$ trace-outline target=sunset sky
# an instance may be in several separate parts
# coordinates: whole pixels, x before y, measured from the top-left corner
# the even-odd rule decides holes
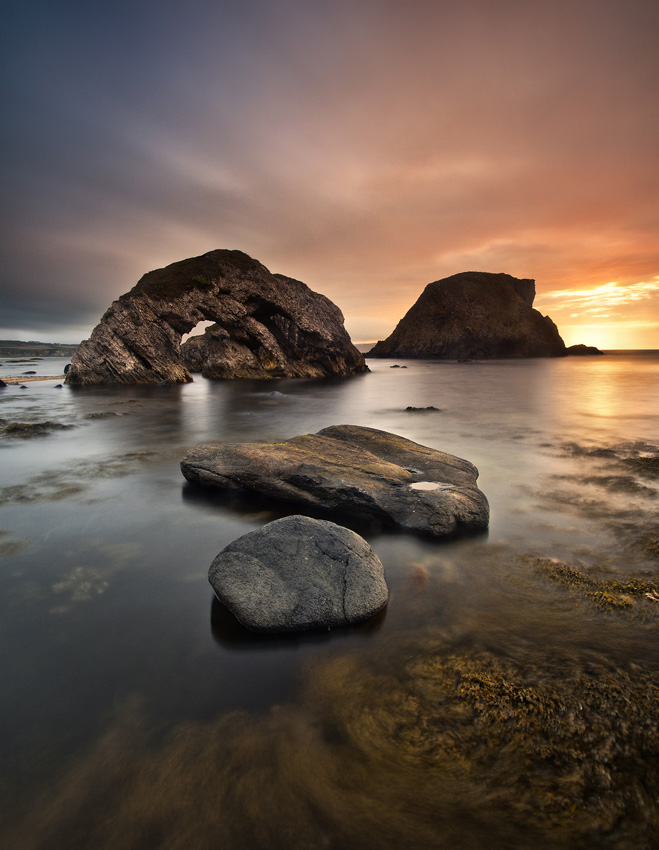
[[[553,318],[567,344],[583,342],[605,348],[659,348],[659,3],[655,0],[215,0],[120,0],[102,4],[81,0],[6,0],[1,31],[3,62],[3,219],[0,294],[0,338],[77,342],[88,335],[108,305],[149,270],[216,248],[242,249],[272,270],[298,278],[339,304],[354,342],[384,339],[429,282],[465,270],[500,272],[536,279],[536,307]]]

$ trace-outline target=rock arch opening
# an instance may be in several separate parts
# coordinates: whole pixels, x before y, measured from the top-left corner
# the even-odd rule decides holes
[[[201,336],[205,333],[206,329],[212,326],[215,322],[215,320],[204,319],[198,322],[189,332],[182,334],[181,339],[181,346],[190,339],[197,336]]]

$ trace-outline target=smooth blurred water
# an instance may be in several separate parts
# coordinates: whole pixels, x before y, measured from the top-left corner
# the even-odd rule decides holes
[[[549,360],[498,361],[469,364],[419,361],[369,360],[370,373],[347,380],[196,382],[178,387],[55,387],[55,379],[0,389],[0,420],[27,422],[51,421],[71,427],[26,439],[0,434],[0,632],[2,744],[0,783],[6,812],[32,820],[38,795],[84,763],[127,705],[139,707],[142,741],[153,745],[187,723],[213,723],[237,710],[264,717],[278,704],[293,712],[312,670],[343,656],[389,657],[406,638],[433,628],[450,646],[477,645],[524,665],[546,653],[549,647],[622,666],[631,661],[657,669],[659,632],[614,618],[592,616],[563,603],[548,607],[545,587],[514,564],[519,554],[581,562],[612,574],[656,574],[656,563],[628,542],[657,517],[654,482],[637,479],[643,489],[629,490],[615,486],[621,475],[632,475],[593,448],[646,454],[659,451],[659,355],[655,353]],[[248,499],[229,500],[187,485],[178,466],[185,450],[204,442],[274,440],[314,432],[333,423],[376,427],[469,459],[480,469],[479,484],[492,505],[489,535],[440,543],[355,523],[383,561],[392,596],[387,611],[373,622],[351,630],[264,639],[244,631],[213,599],[206,572],[215,555],[233,539],[286,512],[286,508]],[[44,359],[33,365],[0,363],[0,375],[16,375],[33,368],[43,375],[60,375],[66,360]],[[404,408],[432,406],[439,412],[407,412]],[[43,846],[26,832],[24,847]],[[141,847],[162,846],[147,837]],[[259,766],[244,763],[245,776]]]

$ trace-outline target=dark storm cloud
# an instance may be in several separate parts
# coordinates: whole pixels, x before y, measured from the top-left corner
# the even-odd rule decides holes
[[[4,35],[5,76],[4,193],[6,204],[1,287],[2,328],[82,328],[85,335],[108,304],[149,269],[217,247],[241,248],[274,269],[301,278],[340,304],[356,339],[384,334],[430,280],[471,267],[535,277],[540,291],[651,281],[659,272],[657,233],[658,66],[654,44],[659,15],[655,2],[474,2],[452,3],[352,2],[122,2],[106,5],[53,1],[10,5]],[[646,298],[645,315],[657,322],[656,300]]]

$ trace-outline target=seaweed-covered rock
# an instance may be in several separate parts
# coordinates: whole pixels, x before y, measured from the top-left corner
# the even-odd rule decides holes
[[[49,433],[55,430],[69,430],[72,426],[52,421],[33,422],[29,423],[21,422],[14,422],[3,419],[0,419],[0,433],[12,437],[24,437],[41,436]]]
[[[112,304],[88,339],[79,344],[65,377],[69,384],[191,382],[190,368],[210,378],[245,378],[342,376],[367,371],[363,355],[353,346],[343,324],[343,316],[336,305],[301,282],[269,271],[265,266],[240,251],[216,250],[145,274],[135,287]],[[188,341],[182,348],[180,339],[202,321],[216,322],[202,337]]]
[[[400,436],[371,428],[344,425],[327,427],[316,434],[299,436],[279,443],[226,444],[201,446],[188,452],[180,463],[183,474],[191,483],[228,490],[245,489],[273,498],[326,511],[339,516],[346,514],[376,518],[384,524],[440,537],[458,530],[485,529],[489,520],[489,507],[486,497],[477,486],[478,470],[467,460],[415,443]]]
[[[509,275],[478,272],[464,272],[429,284],[415,303],[386,340],[378,342],[368,353],[369,357],[421,358],[453,359],[468,362],[474,359],[564,356],[566,352],[564,343],[554,323],[532,307],[535,295],[535,281],[531,279],[518,279]]]
[[[248,629],[265,632],[287,632],[348,625],[364,621],[382,609],[388,601],[388,592],[382,564],[366,541],[354,532],[330,522],[301,516],[290,516],[273,522],[232,542],[215,559],[209,571],[209,580],[217,596]]]

